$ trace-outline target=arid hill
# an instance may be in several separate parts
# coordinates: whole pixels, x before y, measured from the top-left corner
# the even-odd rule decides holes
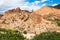
[[[60,9],[57,9],[53,7],[45,6],[43,7],[42,8],[35,11],[30,12],[26,10],[22,10],[19,8],[14,9],[10,10],[9,10],[3,13],[5,14],[1,15],[0,16],[0,27],[3,28],[12,29],[16,29],[20,31],[20,32],[24,34],[24,32],[27,32],[27,34],[38,34],[44,32],[51,31],[55,31],[60,32],[60,28],[55,21],[49,21],[48,19],[54,20],[55,19],[60,19]]]
[[[60,8],[59,10],[57,6],[52,7],[50,6],[43,6],[43,7],[35,11],[34,13],[36,13],[40,15],[44,15],[55,14],[60,14]]]

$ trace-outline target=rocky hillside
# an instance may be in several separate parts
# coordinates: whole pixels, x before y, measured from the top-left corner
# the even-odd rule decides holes
[[[38,14],[41,15],[47,15],[51,14],[55,15],[53,14],[57,15],[55,14],[60,14],[60,9],[57,8],[60,8],[58,5],[53,7],[51,6],[44,6],[41,8],[33,12]]]
[[[43,7],[42,8],[35,11],[30,12],[26,10],[22,10],[19,8],[14,9],[10,10],[9,10],[3,13],[5,14],[1,15],[0,16],[0,27],[3,28],[12,29],[16,29],[23,33],[25,32],[31,34],[38,34],[44,32],[51,31],[55,31],[60,32],[60,28],[55,21],[51,21],[47,19],[49,19],[53,20],[56,19],[60,19],[60,9],[57,9],[53,7],[45,6]]]

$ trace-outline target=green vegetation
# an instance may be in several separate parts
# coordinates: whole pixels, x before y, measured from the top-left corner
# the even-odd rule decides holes
[[[0,28],[0,40],[24,40],[25,39],[21,33],[16,30],[14,30],[4,29]]]
[[[59,27],[60,25],[60,20],[58,19],[53,20],[56,22]]]
[[[38,35],[37,35],[31,40],[60,40],[60,33],[56,32],[46,32],[42,33]]]

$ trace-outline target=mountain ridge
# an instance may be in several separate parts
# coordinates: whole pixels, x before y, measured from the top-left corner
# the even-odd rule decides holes
[[[55,31],[60,32],[60,28],[57,24],[57,23],[53,21],[54,22],[47,20],[49,19],[53,20],[56,19],[60,19],[60,9],[56,9],[52,7],[46,6],[42,7],[42,8],[35,11],[30,12],[27,10],[22,10],[19,8],[14,9],[10,10],[9,10],[5,12],[4,13],[0,18],[0,27],[3,28],[12,29],[16,29],[23,33],[25,32],[23,31],[25,31],[30,34],[38,34],[44,32],[51,31]],[[59,30],[58,31],[58,29],[59,29]]]
[[[41,15],[46,15],[44,14],[49,15],[47,14],[52,13],[59,14],[60,13],[60,9],[56,8],[54,7],[56,6],[43,6],[43,7],[33,12],[36,13],[37,13]]]

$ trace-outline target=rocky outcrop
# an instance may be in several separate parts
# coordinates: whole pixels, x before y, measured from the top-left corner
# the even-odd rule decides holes
[[[60,9],[51,8],[52,7],[44,6],[44,7],[42,7],[42,8],[36,11],[33,12],[30,12],[26,10],[22,10],[20,8],[12,9],[12,10],[9,10],[4,13],[3,16],[1,16],[1,18],[0,18],[0,26],[1,28],[7,28],[7,29],[16,29],[23,33],[26,32],[30,34],[38,34],[43,32],[47,32],[47,31],[57,31],[58,28],[59,28],[59,26],[57,26],[56,22],[52,22],[47,20],[48,15],[51,19],[55,19],[57,16],[59,18],[60,16],[58,15],[60,13]],[[58,13],[58,14],[57,13]],[[56,14],[57,14],[57,15]],[[50,16],[51,16],[51,17]]]

